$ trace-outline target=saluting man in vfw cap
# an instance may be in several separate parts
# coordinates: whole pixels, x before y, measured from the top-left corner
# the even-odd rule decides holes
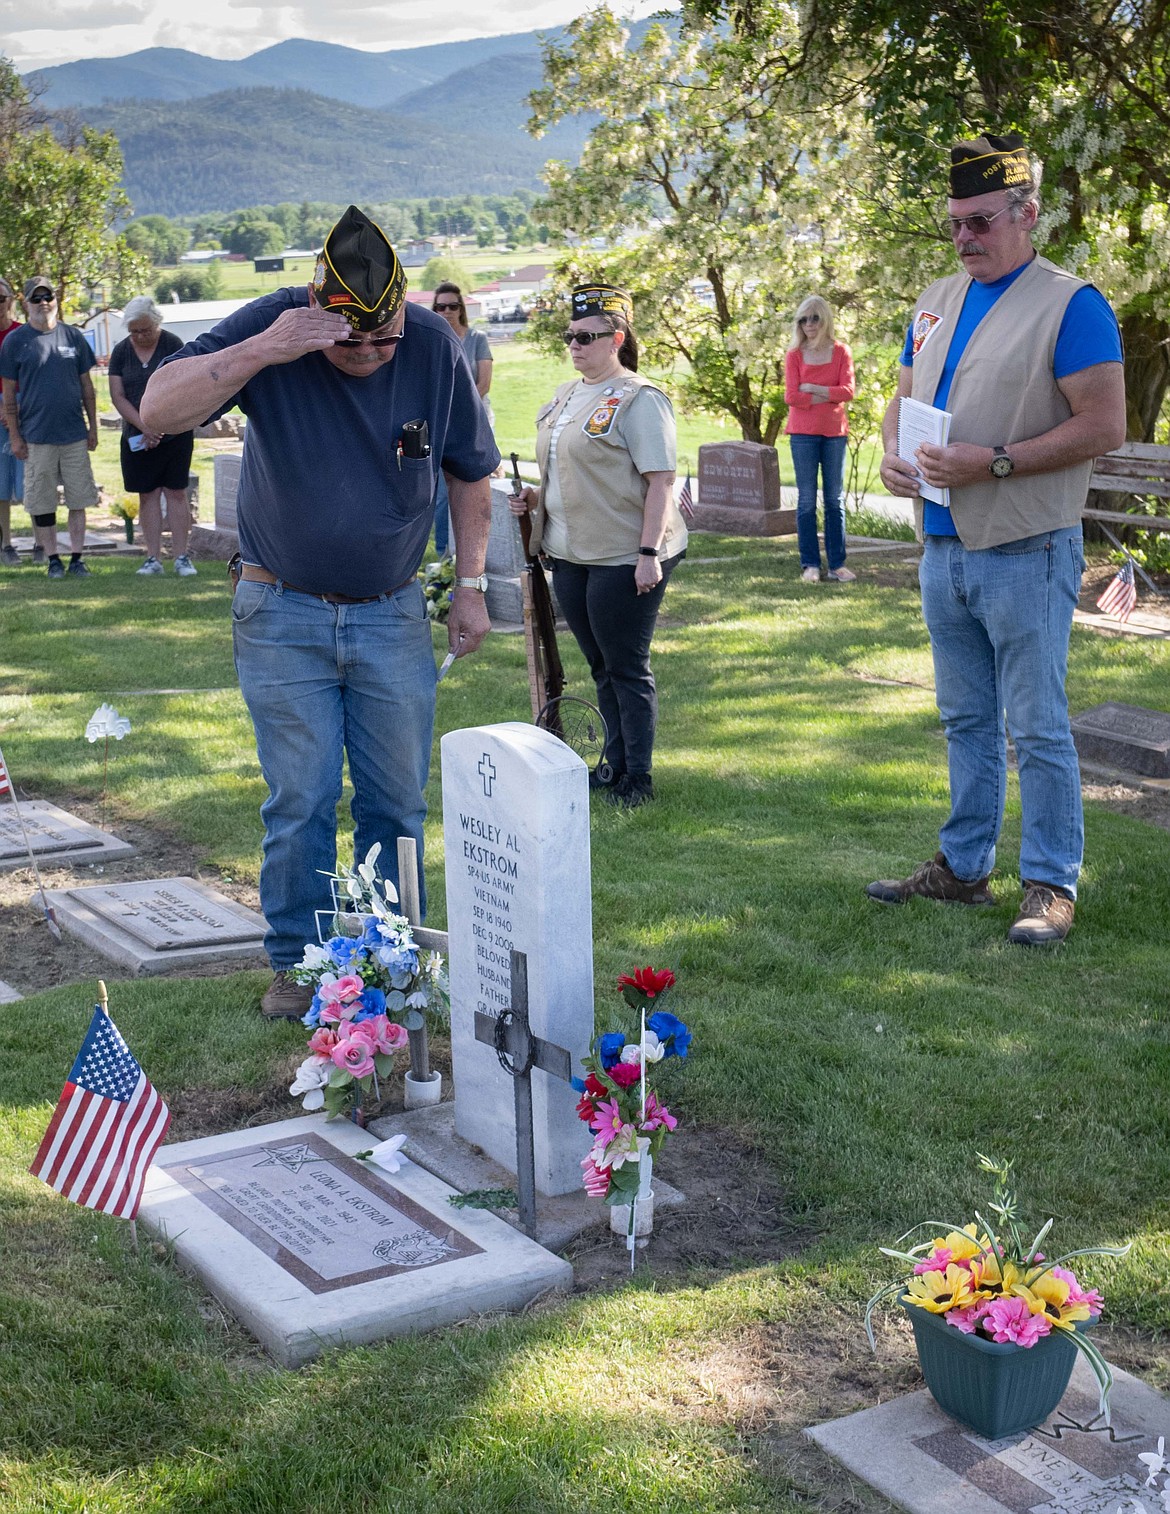
[[[254,301],[168,359],[151,379],[140,410],[149,428],[172,433],[217,417],[236,404],[249,417],[237,505],[241,561],[232,609],[235,660],[269,794],[262,808],[265,830],[260,889],[274,979],[260,1007],[271,1018],[300,1018],[313,994],[286,975],[316,935],[315,911],[332,907],[326,874],[336,869],[336,823],[344,750],[352,781],[356,856],[380,841],[387,876],[396,882],[396,839],[414,836],[420,863],[436,682],[429,621],[417,573],[430,533],[438,468],[446,474],[459,572],[448,623],[451,649],[464,656],[476,649],[488,631],[483,570],[490,516],[490,478],[500,457],[458,339],[441,316],[406,302],[406,274],[381,228],[352,205],[329,232],[308,288],[285,288]]]
[[[1069,637],[1083,569],[1081,520],[1094,458],[1119,446],[1126,434],[1121,340],[1115,316],[1098,290],[1037,254],[1032,239],[1039,212],[1039,176],[1018,133],[963,140],[952,147],[947,224],[962,270],[931,285],[916,304],[904,347],[897,393],[886,412],[881,477],[892,494],[916,498],[923,611],[931,639],[938,704],[948,743],[951,806],[935,856],[904,879],[871,883],[867,893],[882,903],[902,903],[914,897],[978,906],[995,903],[989,888],[1007,789],[1005,716],[1017,753],[1022,821],[1020,875],[1025,897],[1008,939],[1020,945],[1043,946],[1062,943],[1072,923],[1084,844],[1080,781],[1065,692]],[[899,401],[908,396],[952,413],[949,446],[920,445],[916,465],[928,483],[950,489],[950,508],[921,500],[915,464],[898,457]]]

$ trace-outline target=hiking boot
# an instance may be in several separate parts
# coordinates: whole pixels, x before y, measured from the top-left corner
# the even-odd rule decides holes
[[[260,1012],[266,1019],[300,1021],[311,1006],[315,991],[311,985],[303,985],[295,981],[286,970],[278,970],[260,1003]]]
[[[137,576],[146,576],[161,575],[164,571],[161,562],[153,556],[147,556],[142,565],[137,571]]]
[[[650,773],[626,773],[612,786],[611,793],[612,802],[621,808],[630,809],[639,807],[653,800],[655,796]]]
[[[45,548],[39,543],[34,545],[31,556],[31,563],[38,566],[45,564],[46,558]]]
[[[801,581],[808,583],[819,583],[821,579],[821,570],[817,567],[810,566],[803,569],[801,573]]]
[[[1008,934],[1009,942],[1030,946],[1050,946],[1064,942],[1073,922],[1075,905],[1073,900],[1061,890],[1035,881],[1023,880],[1025,895],[1020,911]]]
[[[75,576],[92,576],[91,571],[83,560],[79,558],[77,560],[71,561],[66,571],[68,575]]]
[[[181,554],[175,559],[174,568],[176,574],[183,577],[196,576],[197,570],[187,554]]]
[[[47,575],[49,579],[62,579],[65,575],[65,569],[59,557],[55,556],[49,560]]]
[[[844,583],[850,583],[856,581],[857,574],[843,566],[835,570],[830,570],[827,575],[829,581]]]
[[[868,896],[878,902],[890,904],[901,904],[911,897],[920,896],[934,901],[975,906],[993,905],[995,901],[988,888],[988,876],[971,882],[959,879],[948,866],[944,854],[940,851],[930,860],[919,866],[908,878],[901,880],[882,880],[871,883],[866,890]]]
[[[21,561],[19,554],[11,545],[0,548],[0,561],[4,566],[13,567],[19,566]]]

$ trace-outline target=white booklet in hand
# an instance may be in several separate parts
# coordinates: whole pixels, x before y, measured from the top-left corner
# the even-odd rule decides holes
[[[900,401],[897,438],[899,458],[913,467],[918,478],[920,496],[946,508],[950,507],[949,488],[931,485],[923,478],[916,457],[916,450],[923,442],[943,447],[948,444],[952,413],[904,396]]]

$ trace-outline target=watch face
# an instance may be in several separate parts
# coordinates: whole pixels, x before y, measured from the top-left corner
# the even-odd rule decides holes
[[[1014,472],[1014,464],[1010,457],[1003,454],[994,458],[989,466],[989,470],[996,478],[1007,478]]]

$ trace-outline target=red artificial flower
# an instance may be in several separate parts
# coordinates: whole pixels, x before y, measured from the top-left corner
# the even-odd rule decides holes
[[[609,1076],[620,1088],[629,1088],[641,1080],[641,1067],[637,1064],[619,1062],[610,1069]]]
[[[609,1089],[593,1072],[589,1072],[585,1080],[586,1093],[592,1096],[608,1097]]]
[[[649,966],[636,969],[633,977],[625,975],[618,977],[618,988],[630,987],[642,992],[647,998],[652,999],[663,993],[676,983],[675,975],[668,969],[658,971]]]
[[[578,1118],[587,1123],[591,1122],[595,1116],[595,1108],[593,1099],[587,1092],[579,1101],[576,1107],[576,1111]]]

